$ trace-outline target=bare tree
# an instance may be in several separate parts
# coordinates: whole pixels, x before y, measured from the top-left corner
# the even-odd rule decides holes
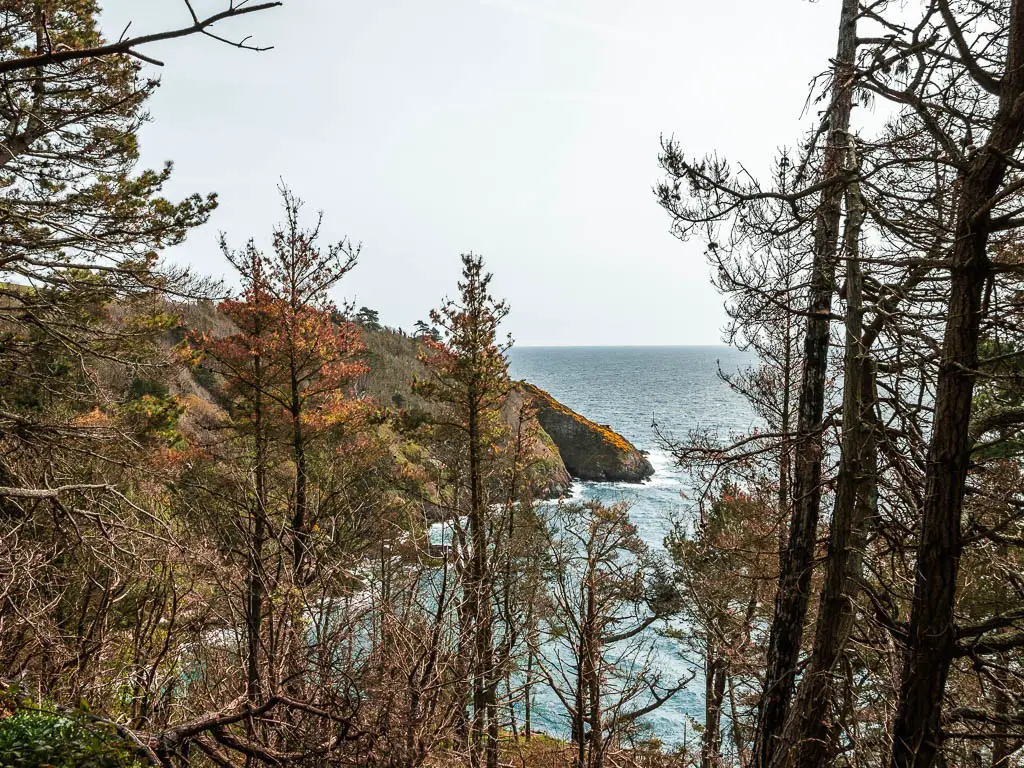
[[[643,716],[657,709],[683,688],[690,679],[664,682],[662,673],[654,668],[652,627],[676,608],[676,595],[663,571],[659,569],[629,519],[626,505],[606,507],[593,503],[580,507],[559,505],[546,523],[551,552],[550,593],[552,609],[546,623],[547,643],[543,646],[541,664],[548,684],[562,703],[569,718],[575,753],[574,765],[580,768],[603,768],[607,756],[636,727]]]

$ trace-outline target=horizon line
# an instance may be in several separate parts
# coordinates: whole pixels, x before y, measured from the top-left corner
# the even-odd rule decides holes
[[[604,348],[608,349],[619,348],[705,348],[734,349],[738,351],[744,351],[730,345],[722,343],[716,344],[519,344],[513,343],[510,349],[523,348],[542,349],[571,348],[588,348],[597,349]]]

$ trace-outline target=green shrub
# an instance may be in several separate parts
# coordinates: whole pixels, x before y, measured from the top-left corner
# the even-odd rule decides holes
[[[178,430],[179,419],[186,408],[177,397],[159,398],[147,394],[123,404],[119,408],[119,412],[140,434],[149,436],[167,445],[174,446],[180,443],[182,438]]]
[[[217,394],[218,388],[218,382],[216,374],[210,368],[200,365],[192,369],[192,375],[195,381],[208,392],[213,395]]]
[[[166,399],[169,395],[169,388],[163,383],[158,381],[136,377],[131,381],[128,396],[128,400],[138,400],[145,396],[150,396],[159,399]]]
[[[119,738],[112,728],[86,722],[83,718],[58,715],[52,712],[21,710],[9,716],[0,718],[0,768],[130,768],[138,765],[128,744]]]

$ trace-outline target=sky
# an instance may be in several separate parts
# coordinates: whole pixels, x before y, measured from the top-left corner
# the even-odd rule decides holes
[[[360,262],[338,287],[336,298],[376,308],[386,325],[409,328],[455,290],[462,252],[480,253],[494,275],[493,290],[512,305],[506,328],[520,345],[689,345],[721,343],[722,299],[710,285],[702,241],[680,242],[669,233],[670,220],[654,199],[660,136],[674,136],[689,154],[720,153],[755,170],[767,167],[776,149],[799,140],[810,80],[827,67],[835,42],[840,0],[285,0],[284,6],[217,25],[217,34],[275,47],[263,53],[241,51],[200,36],[147,46],[144,52],[163,61],[160,87],[148,106],[152,119],[141,132],[143,163],[150,167],[174,160],[170,196],[217,191],[221,204],[208,223],[167,255],[208,275],[230,277],[216,244],[219,231],[239,245],[251,237],[265,244],[281,210],[276,186],[282,178],[306,204],[311,215],[323,209],[325,235],[362,242]],[[127,22],[136,35],[186,24],[189,19],[183,0],[105,0],[100,19],[107,38],[117,38]],[[218,12],[228,0],[195,0],[197,11]]]

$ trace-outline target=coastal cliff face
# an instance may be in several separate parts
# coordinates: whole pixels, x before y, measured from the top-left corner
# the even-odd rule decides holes
[[[573,478],[601,482],[640,482],[653,475],[653,468],[641,452],[619,434],[576,413],[536,386],[520,381],[510,394],[503,410],[503,417],[510,427],[514,425],[524,404],[530,405],[541,428],[532,451],[536,459],[530,471],[533,492],[540,498],[555,498],[565,495],[571,488]],[[415,340],[386,331],[368,331],[363,334],[369,349],[369,373],[359,382],[360,388],[381,402],[411,413],[422,412],[428,419],[431,406],[412,392],[411,382],[414,376],[425,376],[426,372],[417,358],[418,344]]]
[[[553,398],[550,394],[527,382],[520,382],[519,386],[526,396],[530,398],[540,425],[554,443],[569,474],[578,479],[599,482],[641,482],[653,475],[654,469],[642,452],[608,426],[596,424]]]
[[[534,492],[541,498],[554,499],[566,495],[571,489],[573,478],[564,463],[558,447],[541,425],[534,444],[529,447],[536,459],[530,470]],[[503,417],[510,426],[514,427],[519,414],[530,398],[520,387],[511,392],[503,410]]]
[[[397,420],[424,424],[437,416],[433,406],[416,393],[412,385],[414,378],[427,378],[428,372],[418,356],[422,348],[418,340],[385,330],[364,330],[363,339],[367,346],[367,361],[370,369],[357,383],[357,391],[372,396],[375,400],[390,409]],[[573,479],[563,462],[558,448],[542,428],[537,431],[536,443],[530,447],[534,459],[528,471],[531,490],[536,497],[553,499],[567,494],[571,488]],[[513,388],[502,410],[502,417],[508,426],[514,429],[521,410],[526,403],[526,396],[522,390]],[[416,439],[414,430],[405,434],[406,441]],[[424,445],[420,461],[425,459],[427,452]]]

